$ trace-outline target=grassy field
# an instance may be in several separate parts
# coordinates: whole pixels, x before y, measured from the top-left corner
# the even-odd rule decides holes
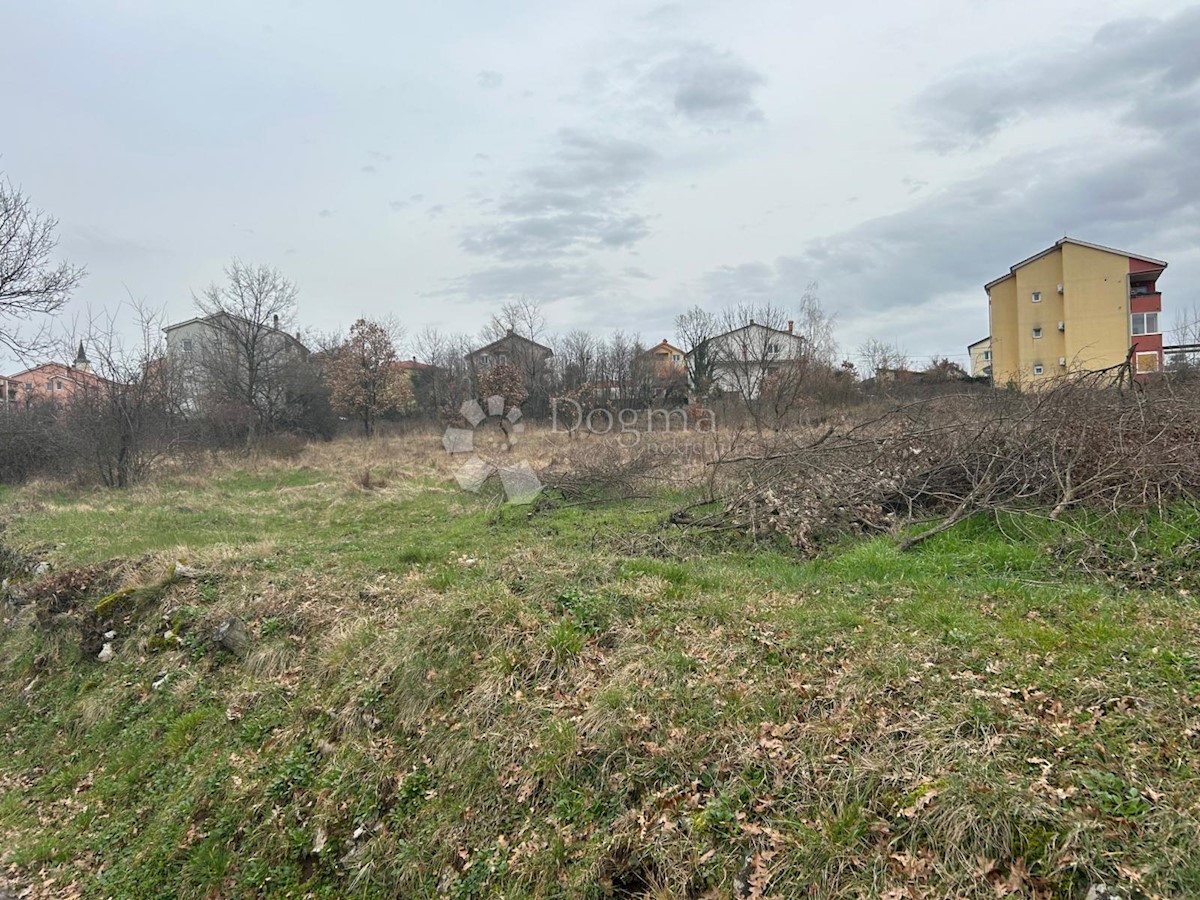
[[[1134,896],[1200,896],[1200,625],[1184,550],[1198,529],[1192,516],[1151,523],[1138,555],[1114,561],[1110,578],[1072,567],[1080,523],[970,520],[904,554],[890,538],[851,541],[815,561],[723,536],[690,535],[664,523],[683,495],[534,511],[460,491],[430,455],[397,462],[383,443],[312,449],[294,461],[219,466],[124,492],[32,485],[1,493],[7,547],[31,550],[61,575],[81,569],[79,597],[5,607],[0,644],[0,871],[36,896],[155,897],[1081,897],[1098,881]],[[109,663],[81,651],[81,635],[96,603],[122,586],[142,589],[107,602],[103,626],[116,631]],[[245,621],[253,641],[243,656],[216,648],[210,633],[231,616]],[[373,488],[363,489],[361,471],[374,465]],[[199,574],[171,575],[178,560]]]

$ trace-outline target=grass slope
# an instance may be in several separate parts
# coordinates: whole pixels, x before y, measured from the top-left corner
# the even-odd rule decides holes
[[[122,584],[165,586],[119,625],[111,663],[84,656],[70,615],[36,622],[32,608],[8,609],[0,644],[0,845],[10,877],[49,896],[174,897],[278,896],[361,897],[1081,896],[1097,880],[1154,896],[1200,896],[1200,830],[1197,826],[1200,616],[1186,590],[1131,588],[1071,573],[1050,557],[1067,527],[967,522],[905,555],[884,539],[852,543],[817,562],[800,562],[781,550],[705,544],[661,526],[672,498],[529,514],[462,493],[427,469],[393,473],[385,487],[365,492],[330,468],[281,464],[187,479],[122,493],[27,488],[6,495],[9,545],[42,546],[58,571],[122,557]],[[255,640],[243,659],[213,649],[210,629],[230,615],[245,619]],[[1162,547],[1181,546],[1191,521],[1153,532]],[[200,578],[162,582],[175,559],[201,569]]]

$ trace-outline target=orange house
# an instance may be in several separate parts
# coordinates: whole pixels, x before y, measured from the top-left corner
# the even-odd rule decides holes
[[[644,356],[654,363],[656,373],[661,377],[667,377],[686,372],[685,351],[670,344],[664,338],[660,343],[646,351]]]
[[[4,379],[5,408],[26,408],[33,405],[49,402],[57,404],[66,403],[84,389],[101,387],[109,382],[90,371],[90,365],[81,343],[75,362],[70,365],[57,362],[48,362],[23,371]]]
[[[663,339],[660,343],[643,352],[640,358],[647,370],[645,374],[649,376],[657,399],[664,399],[671,395],[681,395],[686,397],[687,389],[687,377],[686,352]]]

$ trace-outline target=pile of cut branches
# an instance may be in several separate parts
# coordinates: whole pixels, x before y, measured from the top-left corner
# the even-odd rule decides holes
[[[780,533],[806,553],[846,534],[890,532],[921,523],[930,526],[904,539],[905,549],[978,512],[1035,511],[1055,520],[1076,506],[1104,514],[1155,509],[1200,496],[1200,394],[1180,395],[1159,384],[1154,391],[1124,389],[1106,371],[1062,380],[1037,392],[997,391],[989,395],[939,397],[894,408],[868,419],[830,428],[816,437],[783,436],[751,453],[722,460],[730,487],[718,513],[689,521],[707,527],[735,527],[757,535]]]
[[[647,492],[660,477],[666,459],[647,444],[624,446],[614,441],[584,442],[566,448],[554,457],[550,465],[539,472],[539,476],[545,485],[569,501],[593,499],[621,499],[639,496]]]

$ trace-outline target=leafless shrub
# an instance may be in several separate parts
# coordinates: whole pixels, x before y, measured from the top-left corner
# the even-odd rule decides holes
[[[841,534],[885,532],[923,522],[931,526],[903,541],[908,548],[979,511],[1040,511],[1053,520],[1075,506],[1112,516],[1128,510],[1163,509],[1168,503],[1200,496],[1200,402],[1196,393],[1128,391],[1114,385],[1111,371],[1069,379],[1036,393],[998,392],[972,396],[945,396],[909,403],[852,423],[830,425],[818,435],[788,435],[747,454],[722,461],[734,477],[721,513],[698,520],[685,515],[680,520],[716,527],[736,527],[757,534],[782,533],[797,547],[810,552]]]

